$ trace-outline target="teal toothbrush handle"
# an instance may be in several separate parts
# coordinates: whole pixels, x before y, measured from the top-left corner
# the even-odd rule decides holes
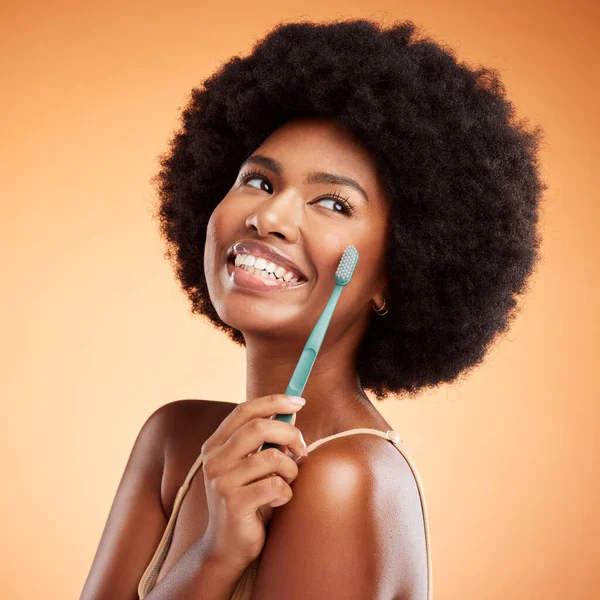
[[[336,285],[327,304],[312,331],[308,339],[285,392],[286,395],[301,396],[321,346],[334,310],[342,290],[344,286]],[[294,413],[289,414],[276,414],[273,420],[281,421],[290,424]],[[279,448],[279,444],[265,442],[258,451],[260,451],[270,448]]]

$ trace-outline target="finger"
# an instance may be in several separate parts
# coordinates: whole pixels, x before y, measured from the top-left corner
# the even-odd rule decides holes
[[[285,453],[291,457],[296,456],[289,450],[287,445],[283,445],[279,448],[281,452]],[[253,455],[261,451],[264,444],[263,443],[260,447],[251,452],[247,455],[248,457]],[[296,413],[292,413],[292,418],[290,422],[290,425],[294,426],[296,421]],[[272,420],[277,415],[273,415],[268,419]]]
[[[302,405],[294,404],[293,397],[285,394],[272,394],[240,403],[234,409],[220,424],[212,435],[205,442],[202,447],[202,453],[205,455],[213,449],[222,445],[237,431],[245,424],[257,418],[268,418],[278,414],[293,414],[302,408]]]
[[[297,455],[286,445],[281,445],[280,448],[281,452],[282,452],[296,462],[302,457]],[[296,414],[298,413],[294,413],[292,417],[290,424],[295,427],[296,419]],[[257,452],[261,450],[257,449]],[[261,448],[262,450],[262,445]]]
[[[279,505],[289,501],[294,496],[291,488],[280,476],[273,476],[258,481],[249,485],[240,488],[238,500],[244,507],[244,512],[249,511],[245,514],[251,514],[266,504],[272,504]]]
[[[274,420],[257,418],[243,426],[231,436],[223,446],[220,456],[223,460],[232,461],[239,460],[247,457],[266,442],[275,444],[289,446],[291,450],[299,456],[305,453],[306,445],[299,429],[285,422]]]
[[[276,448],[269,448],[250,457],[239,461],[231,471],[221,477],[226,478],[227,485],[238,487],[250,484],[260,479],[273,475],[277,475],[283,478],[290,485],[298,475],[299,468],[295,461],[289,456]]]

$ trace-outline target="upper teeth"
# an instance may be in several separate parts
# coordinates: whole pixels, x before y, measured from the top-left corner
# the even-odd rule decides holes
[[[271,273],[278,278],[284,279],[287,282],[294,282],[298,280],[298,277],[293,273],[280,266],[273,262],[267,260],[262,257],[257,257],[251,254],[237,254],[235,258],[235,265],[240,266],[253,267],[258,272],[264,270],[269,274]]]

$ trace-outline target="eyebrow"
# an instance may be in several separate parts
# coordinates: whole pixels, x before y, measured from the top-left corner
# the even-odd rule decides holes
[[[319,171],[309,173],[306,179],[306,183],[312,184],[317,183],[324,183],[342,185],[350,187],[360,193],[364,198],[366,202],[369,202],[368,195],[361,185],[353,179],[343,175],[332,173]],[[257,164],[279,175],[283,174],[283,167],[277,160],[261,155],[256,154],[250,156],[242,163],[242,167],[247,164]]]

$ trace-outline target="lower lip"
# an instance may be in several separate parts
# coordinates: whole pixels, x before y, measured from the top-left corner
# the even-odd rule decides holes
[[[240,287],[264,292],[289,291],[302,287],[306,282],[306,280],[292,284],[287,283],[283,284],[268,277],[264,277],[252,274],[242,268],[237,266],[232,262],[228,260],[227,265],[228,273],[235,285]]]

